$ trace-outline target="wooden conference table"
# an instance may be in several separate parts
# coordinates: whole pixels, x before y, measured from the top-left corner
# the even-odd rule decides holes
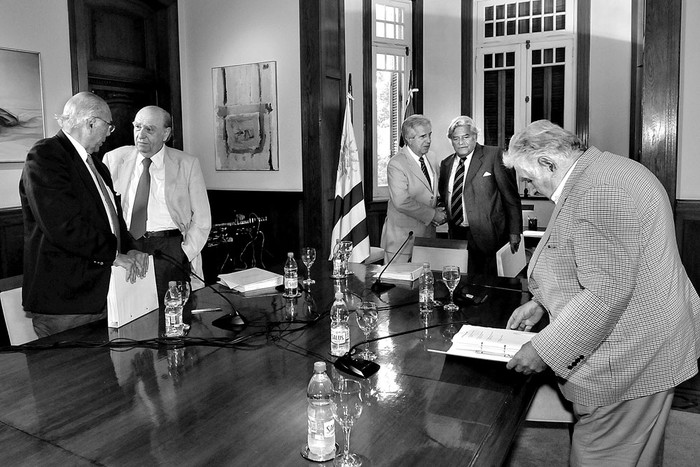
[[[449,357],[426,349],[445,349],[450,345],[443,335],[448,329],[448,319],[441,307],[433,312],[429,324],[438,326],[422,330],[417,301],[417,282],[399,285],[378,297],[369,290],[378,266],[352,265],[353,273],[344,284],[335,284],[317,264],[311,271],[317,283],[291,307],[274,289],[245,296],[226,290],[224,294],[250,322],[241,333],[221,329],[213,324],[230,306],[208,288],[192,294],[184,319],[192,323],[185,347],[146,341],[151,347],[112,348],[104,343],[119,337],[142,340],[154,339],[163,328],[156,311],[119,329],[108,329],[103,321],[52,336],[35,343],[81,342],[83,348],[54,348],[0,353],[0,441],[5,465],[164,465],[307,466],[319,465],[301,458],[300,451],[306,440],[306,386],[319,355],[331,361],[328,316],[335,285],[378,303],[381,321],[373,338],[416,328],[420,331],[371,343],[381,367],[377,374],[363,381],[365,409],[351,433],[351,450],[362,457],[364,466],[417,465],[501,465],[536,389],[529,379],[506,369],[503,363]],[[528,298],[519,280],[464,277],[459,286],[474,294],[488,294],[488,298],[476,307],[465,302],[453,318],[478,325],[502,327],[513,309]],[[351,340],[354,345],[364,338],[351,314]],[[225,311],[190,314],[189,308],[220,307]],[[446,288],[436,281],[436,297],[446,299]],[[344,375],[328,364],[328,373],[334,380]],[[342,449],[342,431],[337,428],[337,442]]]

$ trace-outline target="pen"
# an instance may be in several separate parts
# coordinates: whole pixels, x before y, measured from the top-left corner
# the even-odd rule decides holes
[[[214,308],[207,308],[195,309],[191,310],[191,313],[194,314],[202,313],[207,312],[211,312],[222,311],[222,309],[218,307]]]

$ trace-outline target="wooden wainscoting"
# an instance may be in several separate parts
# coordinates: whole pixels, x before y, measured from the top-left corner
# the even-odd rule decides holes
[[[676,214],[675,223],[678,246],[683,263],[690,278],[696,289],[700,291],[700,250],[698,247],[700,244],[700,201],[680,200],[676,202]]]
[[[23,219],[20,207],[0,209],[0,279],[13,276],[20,275],[23,273]]]

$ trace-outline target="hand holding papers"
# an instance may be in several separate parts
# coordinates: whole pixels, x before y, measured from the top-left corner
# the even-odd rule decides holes
[[[453,345],[445,352],[440,352],[445,354],[488,360],[507,362],[516,354],[525,343],[529,342],[536,333],[497,328],[493,328],[468,325],[464,325],[452,339]]]

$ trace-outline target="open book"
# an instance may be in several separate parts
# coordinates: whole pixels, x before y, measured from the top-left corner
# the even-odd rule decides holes
[[[436,351],[436,352],[459,356],[489,360],[508,362],[520,349],[526,343],[537,333],[498,328],[464,325],[452,339],[452,346],[446,351]]]
[[[283,276],[272,272],[254,267],[247,269],[226,274],[219,275],[219,281],[226,286],[239,292],[248,292],[261,289],[275,287],[283,283]]]

